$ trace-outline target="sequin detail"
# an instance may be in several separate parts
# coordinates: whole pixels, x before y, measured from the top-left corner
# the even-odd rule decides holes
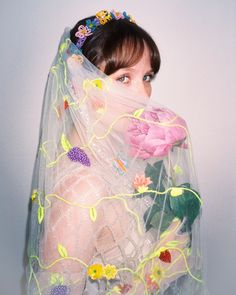
[[[86,166],[90,166],[91,164],[89,159],[87,155],[83,150],[78,147],[74,147],[72,148],[71,148],[69,152],[67,154],[70,160],[74,162],[79,162],[83,165]]]

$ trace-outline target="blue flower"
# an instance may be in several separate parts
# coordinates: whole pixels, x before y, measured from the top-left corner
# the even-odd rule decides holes
[[[86,26],[93,31],[95,31],[96,28],[99,24],[99,22],[97,18],[96,18],[92,20],[90,19],[86,20]]]

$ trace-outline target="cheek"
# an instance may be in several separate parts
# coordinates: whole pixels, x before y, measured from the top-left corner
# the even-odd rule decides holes
[[[145,88],[146,90],[146,94],[149,98],[151,96],[152,90],[152,86],[149,82]]]

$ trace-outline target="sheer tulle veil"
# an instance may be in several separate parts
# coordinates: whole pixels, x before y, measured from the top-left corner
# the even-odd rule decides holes
[[[66,28],[62,37],[57,52],[49,73],[45,93],[41,122],[39,143],[33,178],[29,217],[27,284],[28,294],[176,294],[197,295],[204,294],[204,284],[202,276],[202,259],[199,228],[202,202],[198,189],[194,170],[189,133],[185,121],[172,111],[147,98],[130,91],[121,83],[114,81],[94,66],[70,40],[70,29]]]

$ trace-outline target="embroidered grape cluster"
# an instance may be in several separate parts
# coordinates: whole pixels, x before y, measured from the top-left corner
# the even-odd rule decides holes
[[[82,165],[89,166],[91,165],[90,161],[88,157],[84,151],[78,147],[74,147],[72,148],[71,148],[69,152],[68,151],[67,155],[71,161],[76,162],[80,162]]]
[[[57,286],[52,289],[50,295],[69,295],[70,293],[70,291],[68,287],[64,285],[59,285],[61,286]]]
[[[80,148],[76,146],[74,147],[70,144],[69,140],[66,138],[65,134],[62,134],[61,139],[61,143],[62,147],[66,153],[69,159],[74,162],[78,162],[85,166],[91,166],[90,160],[89,159],[86,153]]]

